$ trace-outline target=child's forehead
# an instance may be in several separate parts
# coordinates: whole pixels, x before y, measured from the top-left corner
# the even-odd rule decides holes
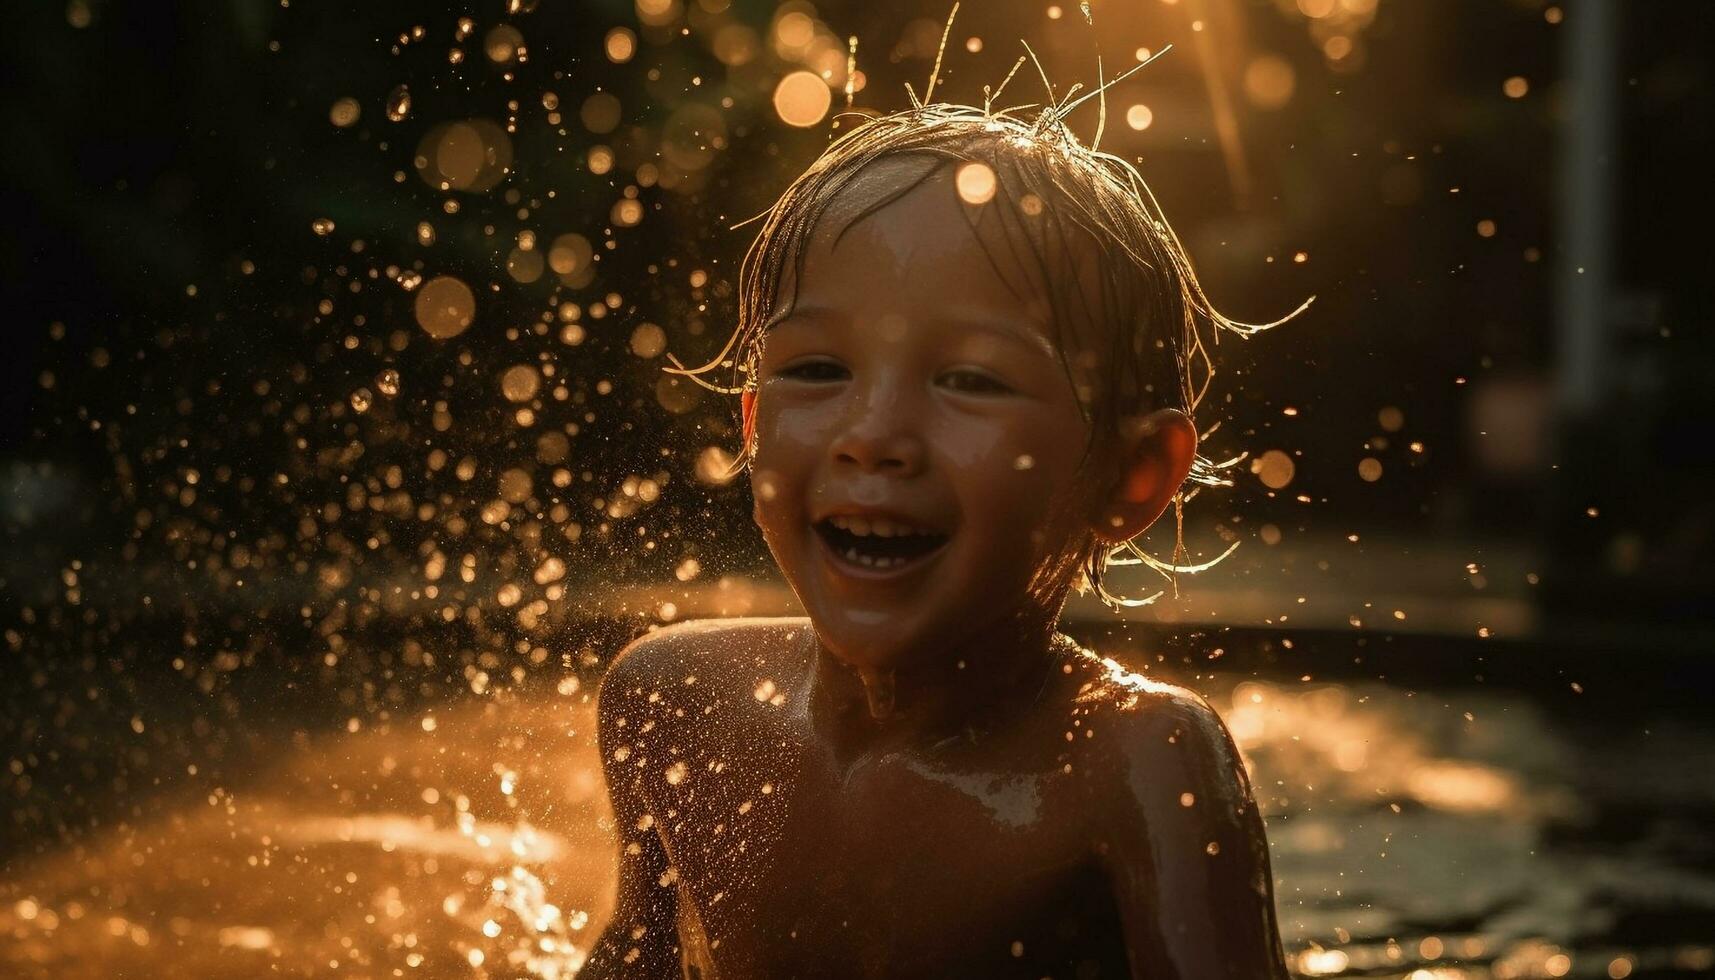
[[[904,279],[924,262],[973,260],[983,256],[987,244],[980,216],[964,212],[949,174],[933,160],[903,159],[895,161],[880,161],[862,171],[830,198],[806,246],[810,259],[841,260],[862,253],[871,264],[879,260],[890,264],[890,269],[867,268],[868,273],[889,272]],[[972,270],[982,275],[992,274],[985,268]]]
[[[821,234],[842,229],[861,219],[865,214],[900,201],[925,184],[937,183],[954,161],[925,153],[895,153],[883,156],[858,166],[841,180],[830,182],[826,190],[816,231]]]
[[[828,270],[845,277],[858,272],[848,260],[860,252],[870,263],[879,258],[892,267],[884,271],[903,280],[931,265],[960,268],[971,280],[986,282],[1004,294],[1009,304],[1047,330],[1057,346],[1077,340],[1091,326],[1103,292],[1101,250],[1087,230],[1054,211],[1058,204],[1053,195],[999,160],[905,151],[871,160],[827,193],[801,251],[799,267],[783,269],[783,296],[796,296],[802,287],[816,288]],[[989,199],[975,205],[961,198],[957,173],[962,166],[986,166],[995,174],[995,191]],[[872,275],[883,270],[867,268],[861,272]]]

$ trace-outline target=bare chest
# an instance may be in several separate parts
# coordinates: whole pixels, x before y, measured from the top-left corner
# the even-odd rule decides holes
[[[1043,975],[1043,969],[1088,960],[1110,962],[1116,929],[1108,890],[1090,857],[1078,791],[1054,746],[1035,752],[1016,744],[936,753],[886,752],[837,768],[811,745],[786,737],[714,775],[732,779],[698,779],[697,798],[673,809],[663,828],[692,930],[691,945],[703,945],[718,973],[892,976],[923,970],[942,975]]]

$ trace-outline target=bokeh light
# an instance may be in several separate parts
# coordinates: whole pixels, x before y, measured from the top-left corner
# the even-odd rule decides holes
[[[501,376],[501,389],[504,396],[508,401],[519,403],[528,402],[535,398],[540,388],[541,382],[540,372],[532,365],[516,365],[507,369]]]
[[[628,62],[635,55],[637,39],[635,33],[628,28],[618,27],[609,31],[604,40],[604,48],[607,58],[616,65]]]
[[[1250,102],[1260,108],[1272,110],[1285,106],[1291,99],[1296,86],[1296,74],[1290,63],[1276,55],[1264,55],[1251,60],[1246,67],[1244,75],[1244,91]]]
[[[497,64],[507,64],[519,59],[523,52],[524,41],[523,36],[517,29],[507,24],[501,24],[491,28],[484,39],[484,51],[489,60]]]
[[[832,93],[826,83],[816,74],[806,71],[796,71],[788,74],[780,80],[774,91],[773,102],[776,113],[783,122],[796,127],[810,127],[819,124],[826,116],[832,104]]]
[[[1272,490],[1285,489],[1293,480],[1296,473],[1296,465],[1290,455],[1278,449],[1272,449],[1263,453],[1251,462],[1251,472],[1256,475],[1262,484]]]
[[[349,97],[336,100],[332,105],[329,112],[330,121],[335,127],[345,128],[353,125],[361,118],[361,107],[357,100]]]
[[[602,134],[612,133],[619,124],[621,117],[621,102],[610,93],[598,92],[592,94],[583,101],[579,114],[583,124],[591,133]]]
[[[417,293],[414,308],[417,321],[425,332],[436,339],[449,339],[463,333],[473,322],[476,310],[474,294],[464,282],[452,276],[437,276],[422,285]]]
[[[958,195],[967,205],[980,205],[988,203],[995,195],[997,187],[997,179],[993,170],[985,163],[972,161],[961,164],[956,171],[955,182]]]
[[[593,256],[593,249],[588,239],[577,233],[566,233],[556,237],[551,245],[548,256],[549,265],[555,273],[564,276],[570,276],[588,267]]]
[[[666,332],[656,324],[645,322],[637,326],[632,333],[629,344],[632,353],[641,358],[652,358],[661,354],[666,348]]]
[[[635,0],[635,10],[641,23],[656,27],[664,27],[677,20],[681,12],[679,0]]]
[[[508,275],[516,282],[523,284],[533,283],[539,279],[544,272],[545,262],[541,252],[520,246],[513,249],[508,253],[506,264]]]
[[[422,179],[432,187],[473,192],[484,192],[499,184],[510,171],[513,158],[512,140],[502,127],[488,119],[474,119],[438,125],[430,129],[420,141],[414,163]]]

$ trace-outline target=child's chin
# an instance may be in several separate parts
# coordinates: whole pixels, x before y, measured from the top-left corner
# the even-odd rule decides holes
[[[830,619],[813,618],[821,642],[836,659],[853,667],[879,669],[893,669],[922,658],[939,644],[932,630],[914,616],[908,617],[890,613],[846,609]]]

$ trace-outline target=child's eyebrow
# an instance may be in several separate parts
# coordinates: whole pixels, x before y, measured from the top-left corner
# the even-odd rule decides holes
[[[1057,362],[1061,356],[1052,342],[1040,331],[1031,329],[1010,318],[1000,317],[975,317],[944,316],[936,318],[942,323],[991,336]],[[764,331],[768,332],[790,323],[819,322],[834,326],[850,327],[851,317],[838,309],[818,306],[804,306],[781,311],[765,324]]]
[[[775,313],[762,327],[762,332],[767,333],[785,324],[793,322],[816,321],[843,323],[850,319],[836,309],[814,306],[795,306],[784,308]]]
[[[952,325],[985,333],[1008,341],[1016,345],[1027,348],[1034,353],[1057,361],[1060,356],[1052,342],[1041,332],[1029,328],[1010,318],[998,318],[978,317],[972,318],[950,317],[942,320]]]

